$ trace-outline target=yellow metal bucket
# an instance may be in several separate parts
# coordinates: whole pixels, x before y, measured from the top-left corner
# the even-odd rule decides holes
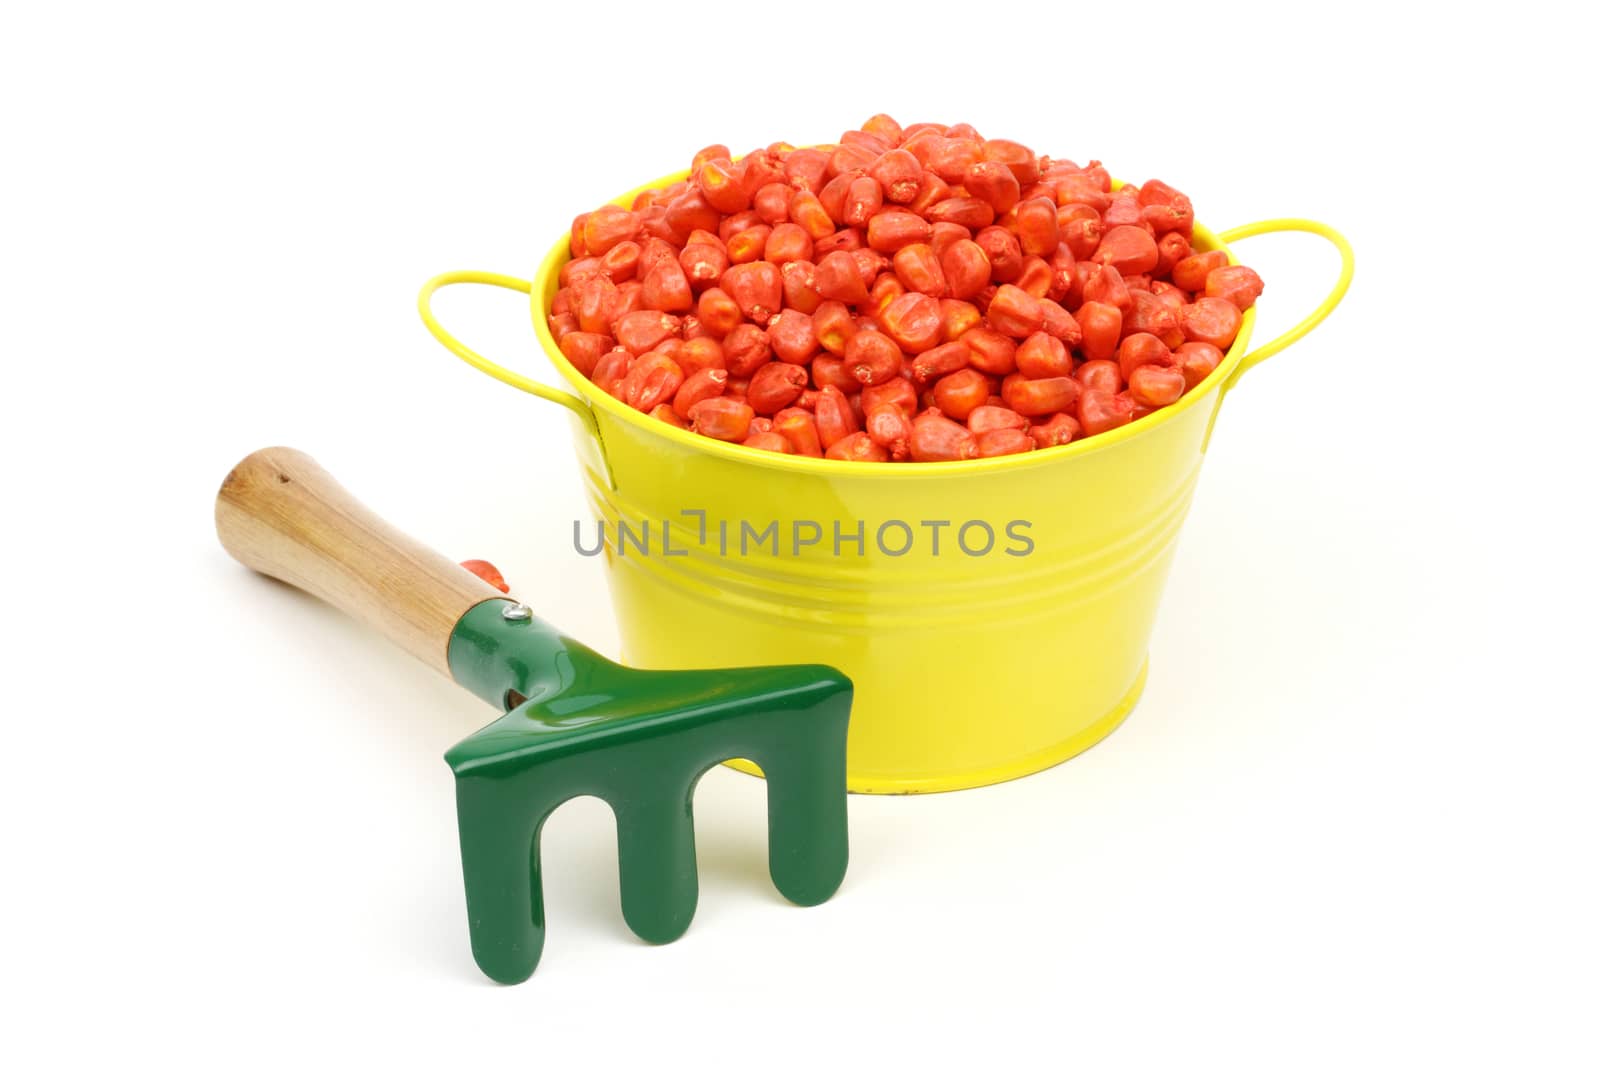
[[[1353,255],[1345,239],[1323,223],[1281,218],[1216,234],[1196,225],[1197,249],[1222,249],[1244,237],[1281,230],[1313,233],[1333,242],[1343,259],[1339,280],[1323,304],[1280,338],[1249,351],[1253,309],[1223,362],[1203,383],[1172,406],[1119,429],[1048,450],[956,463],[906,464],[849,463],[771,453],[688,434],[632,409],[599,389],[566,361],[548,330],[546,313],[569,253],[563,234],[530,281],[475,270],[446,273],[428,282],[418,301],[427,328],[451,351],[494,377],[569,408],[589,501],[606,532],[604,553],[626,662],[639,667],[688,668],[819,662],[847,672],[857,686],[848,749],[849,787],[862,793],[919,793],[967,788],[1021,777],[1072,757],[1111,733],[1139,700],[1157,606],[1221,399],[1248,370],[1304,336],[1336,307],[1352,280]],[[452,337],[434,318],[429,303],[437,288],[458,283],[487,284],[529,293],[534,332],[572,393],[547,386],[488,361]],[[593,549],[594,527],[581,541]]]

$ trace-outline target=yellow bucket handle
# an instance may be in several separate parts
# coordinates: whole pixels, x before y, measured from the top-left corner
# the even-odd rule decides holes
[[[1298,218],[1280,218],[1248,224],[1217,234],[1220,241],[1229,245],[1244,238],[1273,232],[1304,232],[1323,237],[1335,246],[1341,256],[1341,270],[1334,288],[1318,307],[1293,328],[1245,355],[1223,388],[1231,389],[1247,371],[1275,355],[1303,337],[1323,321],[1342,300],[1352,281],[1354,269],[1353,250],[1345,237],[1330,226],[1316,221]]]
[[[531,282],[515,277],[491,272],[463,270],[443,273],[429,280],[418,294],[418,309],[423,322],[431,334],[447,349],[473,367],[497,379],[548,401],[561,405],[576,414],[591,434],[598,438],[598,430],[594,414],[588,404],[578,397],[543,384],[493,362],[462,343],[440,324],[431,309],[431,297],[439,289],[454,284],[479,284],[497,287],[525,294],[531,293]]]

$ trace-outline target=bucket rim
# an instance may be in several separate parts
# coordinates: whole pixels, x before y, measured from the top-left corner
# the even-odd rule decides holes
[[[570,260],[570,233],[560,235],[540,264],[529,288],[530,309],[537,339],[551,365],[589,406],[673,444],[726,460],[797,473],[864,478],[918,478],[977,475],[1049,465],[1118,446],[1176,420],[1212,392],[1222,389],[1246,354],[1257,314],[1254,305],[1243,313],[1239,330],[1223,359],[1195,389],[1187,391],[1176,402],[1118,428],[1063,444],[1016,454],[967,460],[892,463],[854,462],[793,455],[726,442],[678,428],[638,410],[603,391],[569,362],[548,329],[548,295],[556,291],[560,268]],[[1232,249],[1211,230],[1196,220],[1192,245],[1199,251],[1223,251],[1229,264],[1238,264]],[[640,193],[687,179],[690,172],[687,168],[642,184],[608,202],[627,208]],[[1126,184],[1113,178],[1113,189]]]

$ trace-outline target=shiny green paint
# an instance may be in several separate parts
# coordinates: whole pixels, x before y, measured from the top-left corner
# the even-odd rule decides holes
[[[768,781],[769,871],[780,893],[799,905],[814,905],[831,897],[847,866],[845,747],[853,685],[843,674],[826,666],[791,666],[693,671],[649,671],[624,668],[535,618],[512,620],[502,616],[506,601],[494,600],[473,607],[457,624],[448,649],[451,672],[459,683],[507,714],[449,750],[445,757],[457,777],[458,819],[473,953],[484,973],[499,982],[521,982],[535,971],[544,943],[544,922],[538,841],[542,824],[554,809],[574,796],[595,795],[610,804],[616,816],[623,917],[645,941],[664,944],[682,935],[693,916],[698,896],[692,812],[693,787],[708,768],[738,756],[760,764]]]

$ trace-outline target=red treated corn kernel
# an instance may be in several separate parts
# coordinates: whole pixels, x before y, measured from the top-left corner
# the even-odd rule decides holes
[[[908,291],[935,297],[941,297],[946,290],[946,280],[939,260],[930,244],[918,243],[905,246],[893,254],[893,268],[896,275]]]
[[[830,221],[837,225],[844,225],[844,211],[851,184],[865,172],[845,172],[832,177],[815,193],[819,204],[824,210]]]
[[[1207,278],[1212,271],[1227,266],[1227,255],[1219,250],[1193,254],[1172,266],[1171,282],[1180,288],[1192,293],[1202,291],[1205,287]]]
[[[612,349],[600,357],[592,374],[592,381],[603,391],[616,396],[636,357],[626,349],[619,346]]]
[[[889,453],[865,432],[857,431],[846,436],[828,448],[825,454],[826,458],[834,460],[861,462],[885,462],[889,460]]]
[[[845,303],[858,304],[868,300],[868,288],[852,252],[836,251],[825,255],[817,264],[816,284],[819,294],[827,301],[839,301]]]
[[[853,177],[847,189],[842,212],[842,224],[853,228],[866,226],[871,218],[881,209],[884,200],[882,187],[876,179],[866,174]]]
[[[636,311],[645,310],[643,300],[643,284],[637,281],[628,281],[618,286],[605,308],[609,325],[614,328],[616,320],[623,315]]]
[[[967,228],[954,223],[940,222],[932,224],[929,244],[936,256],[941,257],[941,265],[944,254],[952,245],[961,240],[970,240],[971,232]]]
[[[643,279],[641,291],[643,305],[647,309],[668,312],[687,312],[695,308],[695,300],[690,283],[682,267],[676,259],[668,259],[657,263]]]
[[[841,138],[841,142],[830,154],[827,172],[831,175],[856,170],[865,170],[880,153],[880,149],[857,143],[853,143]]]
[[[886,255],[890,255],[908,245],[928,241],[931,236],[931,225],[927,220],[906,210],[898,209],[886,209],[873,216],[868,224],[867,239],[869,247]]]
[[[904,149],[891,149],[878,157],[868,168],[868,173],[883,188],[883,198],[890,203],[903,204],[913,203],[920,193],[924,178],[922,166],[914,155]]]
[[[838,300],[829,299],[820,304],[813,316],[813,323],[819,343],[826,351],[836,356],[841,356],[849,339],[859,329],[848,307]]]
[[[848,340],[845,348],[844,359],[845,370],[864,385],[881,384],[899,376],[903,363],[902,349],[889,336],[875,331],[861,330]]]
[[[835,251],[853,251],[866,247],[864,233],[858,228],[846,228],[814,242],[814,257],[817,262],[827,255]]]
[[[1039,299],[1014,285],[1005,284],[1000,286],[987,310],[987,317],[992,328],[1011,337],[1022,338],[1040,330],[1043,320],[1043,314]]]
[[[749,194],[743,184],[743,172],[727,160],[712,159],[704,162],[693,174],[693,179],[701,195],[708,204],[723,214],[730,214],[746,210],[750,204]]]
[[[786,186],[798,191],[818,192],[826,181],[829,154],[818,149],[802,148],[788,153],[783,160],[782,168]]]
[[[890,259],[878,251],[868,248],[861,248],[850,252],[851,257],[864,284],[870,287],[877,283],[878,275],[890,267]]]
[[[683,371],[671,357],[658,351],[652,351],[636,360],[629,369],[621,384],[621,400],[641,412],[648,412],[659,404],[671,401],[684,380]]]
[[[612,332],[618,342],[632,354],[641,355],[670,337],[677,335],[679,328],[678,320],[668,314],[659,311],[641,310],[622,315],[614,322]]]
[[[925,170],[922,177],[922,185],[916,198],[908,206],[913,212],[928,218],[931,208],[952,195],[951,186],[938,176]]]
[[[1096,251],[1103,236],[1103,225],[1098,216],[1085,217],[1075,217],[1058,225],[1062,243],[1071,250],[1075,258],[1082,260],[1088,259]]]
[[[1133,418],[1133,401],[1124,393],[1113,394],[1095,390],[1085,390],[1080,394],[1076,417],[1085,436],[1092,436],[1128,424]]]
[[[1072,377],[1027,378],[1018,373],[1005,377],[1001,390],[1002,399],[1015,411],[1028,417],[1043,416],[1070,410],[1076,405],[1081,390],[1079,385]]]
[[[761,366],[752,376],[745,399],[757,414],[770,416],[794,403],[804,391],[810,379],[810,375],[804,367],[782,362],[773,362]]]
[[[1124,380],[1129,379],[1134,368],[1147,364],[1169,366],[1173,364],[1174,358],[1172,351],[1156,336],[1148,333],[1141,332],[1130,334],[1124,338],[1117,351],[1117,360],[1120,372]]]
[[[901,349],[914,355],[928,350],[940,343],[943,324],[943,319],[938,301],[931,297],[918,293],[901,293],[884,305],[878,316],[883,330]]]
[[[800,261],[810,262],[813,252],[813,240],[805,230],[793,223],[780,223],[772,228],[766,242],[763,258],[769,262],[781,266]]]
[[[681,349],[673,357],[683,369],[683,373],[690,374],[706,370],[726,370],[728,364],[722,354],[722,342],[708,334],[703,334],[697,338],[686,338]]]
[[[1128,392],[1136,401],[1153,408],[1164,407],[1176,402],[1184,392],[1186,383],[1183,371],[1177,367],[1164,367],[1146,363],[1135,368],[1128,378]]]
[[[502,593],[510,593],[510,588],[499,570],[490,562],[478,558],[461,561],[460,566]]]
[[[1011,284],[1037,298],[1043,303],[1054,282],[1054,272],[1048,263],[1041,257],[1029,255],[1023,258],[1021,271]]]
[[[905,295],[905,288],[892,273],[880,274],[873,280],[866,305],[862,310],[864,315],[871,320],[880,319],[884,310],[899,297]]]
[[[1108,231],[1117,227],[1130,225],[1139,226],[1143,222],[1141,208],[1137,199],[1137,191],[1131,187],[1126,186],[1112,193],[1110,202],[1101,214]]]
[[[689,169],[692,174],[705,162],[715,159],[727,160],[731,159],[731,152],[726,145],[714,144],[701,149],[694,156]]]
[[[1029,433],[1038,448],[1046,448],[1069,443],[1081,433],[1081,427],[1074,417],[1063,412],[1053,415],[1047,420],[1029,428]]]
[[[720,339],[725,338],[742,320],[742,313],[736,301],[723,288],[714,286],[702,292],[697,303],[696,316],[708,335]]]
[[[755,192],[765,185],[785,181],[785,177],[782,167],[782,157],[770,150],[758,150],[750,153],[742,159],[738,165],[741,171],[743,188],[748,195],[753,196]]]
[[[887,114],[879,113],[869,118],[862,124],[861,129],[892,146],[899,145],[904,135],[902,128],[899,123]]]
[[[1043,332],[1057,339],[1069,348],[1080,346],[1082,339],[1082,331],[1075,317],[1054,300],[1041,301],[1043,314],[1041,328]]]
[[[1153,273],[1162,277],[1169,277],[1176,264],[1192,254],[1192,248],[1187,237],[1180,233],[1170,232],[1162,236],[1157,243],[1158,261]]]
[[[983,142],[982,148],[984,160],[1005,164],[1019,183],[1028,184],[1039,181],[1041,174],[1040,160],[1032,150],[1017,142],[1004,139],[990,139]]]
[[[595,277],[576,284],[570,289],[569,306],[579,322],[581,329],[587,332],[606,333],[613,317],[612,310],[617,288],[608,280],[602,277]]]
[[[1115,265],[1087,264],[1087,275],[1083,283],[1082,300],[1110,304],[1126,315],[1132,311],[1132,299],[1127,285]]]
[[[1020,184],[1011,169],[1003,163],[988,161],[979,161],[968,168],[962,183],[969,194],[986,202],[997,215],[1006,213],[1014,208],[1020,200]]]
[[[729,377],[726,370],[718,368],[707,368],[695,372],[688,377],[678,389],[672,400],[672,409],[680,418],[689,419],[692,410],[700,401],[723,395]]]
[[[1071,354],[1061,340],[1041,331],[1028,336],[1018,347],[1016,354],[1017,371],[1028,378],[1038,379],[1070,376],[1073,370]]]
[[[777,266],[766,261],[734,265],[723,275],[721,286],[734,300],[745,317],[758,324],[764,324],[782,306],[782,278]]]
[[[899,407],[910,417],[916,413],[918,401],[917,391],[911,380],[901,375],[879,384],[863,387],[861,394],[862,411],[869,412],[878,406],[887,404]]]
[[[964,422],[976,408],[984,403],[991,394],[991,384],[987,376],[970,366],[939,378],[934,387],[934,401],[939,410],[952,419]]]
[[[835,223],[814,193],[802,189],[794,195],[790,203],[790,219],[804,229],[813,240],[823,239],[835,232]]]
[[[691,427],[694,432],[725,441],[743,441],[748,435],[754,412],[750,405],[738,399],[727,397],[713,397],[699,402],[691,410]]]
[[[550,315],[547,324],[552,335],[559,345],[562,338],[567,334],[578,330],[578,322],[576,316],[568,313]]]
[[[813,360],[810,367],[814,384],[820,389],[832,387],[844,394],[858,392],[862,387],[861,381],[845,369],[843,358],[830,355],[818,355]],[[804,404],[803,396],[800,404]]]
[[[985,199],[963,193],[959,195],[949,195],[929,207],[925,216],[933,223],[945,222],[962,226],[970,231],[978,231],[994,223],[997,214],[991,204]]]
[[[789,220],[790,206],[795,189],[785,183],[770,183],[758,189],[752,198],[752,208],[760,219],[767,225],[774,226]]]
[[[592,378],[597,364],[602,356],[612,348],[614,341],[607,335],[593,332],[573,331],[565,334],[558,343],[563,354],[579,373]]]
[[[1091,258],[1096,262],[1116,267],[1123,276],[1145,273],[1155,269],[1159,262],[1160,255],[1155,238],[1141,227],[1129,225],[1117,225],[1106,231]]]
[[[1240,265],[1218,267],[1206,276],[1204,291],[1206,297],[1226,299],[1242,312],[1252,307],[1264,288],[1261,278],[1252,268]]]
[[[1000,428],[976,435],[976,448],[978,457],[982,458],[1023,453],[1033,450],[1037,445],[1026,429],[1018,428]]]
[[[636,241],[626,240],[615,245],[600,258],[600,265],[607,277],[617,284],[632,279],[638,264],[641,247]]]
[[[823,300],[816,283],[817,270],[815,263],[810,261],[798,261],[783,264],[780,270],[783,288],[784,306],[810,315]]]
[[[1179,312],[1170,303],[1151,292],[1143,290],[1131,290],[1132,309],[1123,317],[1123,335],[1143,332],[1164,336],[1179,327]]]
[[[793,451],[786,437],[772,430],[754,432],[742,442],[746,447],[788,454]]]
[[[969,365],[986,374],[1001,376],[1012,374],[1016,369],[1015,358],[1017,343],[1011,338],[992,329],[981,327],[967,331],[960,341],[969,348]]]
[[[735,265],[751,263],[762,259],[765,254],[766,244],[773,228],[761,223],[756,223],[729,233],[726,242],[727,253],[731,263]]]
[[[819,348],[814,319],[811,315],[790,307],[769,320],[767,329],[768,339],[774,354],[781,361],[788,364],[802,365],[808,362]]]
[[[697,188],[684,193],[667,204],[664,215],[664,222],[674,241],[681,246],[694,230],[717,231],[721,214],[705,200]]]
[[[772,359],[772,351],[766,332],[759,326],[749,323],[742,323],[733,329],[723,341],[724,357],[731,377],[748,378],[760,367]]]
[[[916,356],[911,365],[914,380],[919,383],[926,383],[968,366],[972,349],[961,340],[940,345]]]
[[[689,423],[675,411],[670,404],[660,404],[650,411],[650,416],[655,419],[666,423],[677,428],[685,430],[689,430]]]
[[[1088,360],[1104,360],[1113,357],[1122,335],[1122,312],[1113,305],[1094,301],[1085,301],[1074,315],[1081,331],[1081,350]]]
[[[1001,429],[1027,429],[1030,421],[1024,416],[1001,403],[994,403],[989,401],[974,409],[966,420],[968,428],[976,434],[981,434]]]
[[[951,297],[964,300],[974,296],[989,284],[991,268],[989,259],[983,248],[973,240],[963,239],[952,243],[941,255],[940,262]]]
[[[975,140],[947,136],[943,141],[932,148],[925,166],[947,182],[957,185],[962,181],[968,169],[983,158],[981,145]]]
[[[1079,366],[1074,376],[1084,390],[1093,390],[1113,394],[1121,391],[1124,385],[1119,365],[1115,359],[1091,359]]]
[[[693,290],[701,291],[715,284],[731,264],[725,248],[720,243],[694,242],[685,246],[678,256],[678,262]]]
[[[962,424],[931,410],[923,413],[913,420],[908,446],[912,459],[922,462],[953,461],[971,459],[977,456],[976,436]]]
[[[588,214],[583,227],[583,240],[586,255],[602,256],[617,244],[635,239],[640,234],[641,222],[640,216],[626,209],[608,204]]]
[[[977,306],[967,301],[945,298],[938,300],[941,320],[940,338],[943,342],[957,341],[968,331],[979,326],[983,321],[983,314]]]
[[[783,435],[788,442],[793,454],[820,458],[823,453],[812,412],[796,407],[784,409],[773,416],[774,431]]]
[[[1233,343],[1242,322],[1242,313],[1232,301],[1218,297],[1202,296],[1184,308],[1180,315],[1180,325],[1184,338],[1189,341],[1204,342],[1225,350]]]
[[[880,405],[867,411],[864,419],[865,431],[873,442],[885,450],[891,460],[904,460],[909,453],[909,437],[911,430],[911,421],[906,412],[896,405]]]
[[[1186,389],[1193,389],[1218,366],[1224,357],[1223,352],[1214,345],[1202,342],[1186,342],[1173,351],[1176,363],[1184,375]]]
[[[1023,252],[1015,235],[1001,227],[991,226],[978,231],[973,241],[980,246],[990,264],[992,281],[997,284],[1006,284],[1015,279],[1021,272]]]
[[[820,442],[825,451],[841,440],[859,430],[855,415],[844,393],[830,385],[824,385],[816,399],[814,417]]]
[[[1057,222],[1056,205],[1046,198],[1036,198],[1016,204],[1014,229],[1023,253],[1027,255],[1047,256],[1054,252],[1060,240]]]

